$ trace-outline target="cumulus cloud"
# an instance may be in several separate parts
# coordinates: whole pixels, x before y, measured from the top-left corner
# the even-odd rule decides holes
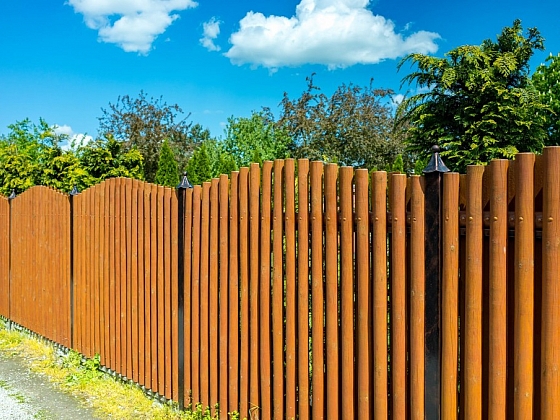
[[[210,51],[220,51],[221,48],[214,43],[214,40],[219,36],[220,32],[220,26],[221,22],[217,20],[213,17],[210,21],[203,23],[203,36],[200,40],[201,44]]]
[[[68,4],[72,6],[75,12],[83,15],[86,25],[90,28],[98,31],[99,38],[102,42],[113,43],[121,47],[124,51],[145,54],[149,52],[155,39],[164,32],[171,23],[180,16],[173,11],[179,11],[198,6],[195,0],[68,0]]]
[[[61,146],[62,150],[70,150],[73,144],[77,146],[86,144],[93,140],[92,136],[86,134],[80,133],[75,133],[71,127],[67,125],[53,125],[52,128],[56,135],[66,135],[67,140],[62,141]]]
[[[236,65],[249,64],[273,69],[285,66],[297,66],[307,64],[323,64],[331,69],[343,68],[357,64],[374,64],[387,59],[394,59],[413,52],[426,53],[435,53],[438,47],[435,41],[440,36],[434,32],[419,31],[406,36],[396,31],[394,22],[381,16],[373,14],[368,8],[369,0],[302,0],[296,7],[295,16],[290,17],[278,16],[267,16],[251,11],[241,20],[239,30],[231,35],[230,40],[232,47],[224,54]]]

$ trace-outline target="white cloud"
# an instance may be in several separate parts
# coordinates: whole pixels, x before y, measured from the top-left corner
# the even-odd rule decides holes
[[[295,16],[290,17],[278,16],[265,16],[261,13],[249,12],[240,22],[240,29],[231,35],[230,40],[232,47],[225,55],[236,65],[249,64],[273,69],[285,66],[297,66],[307,64],[323,64],[331,69],[343,68],[357,64],[373,64],[389,59],[394,59],[413,52],[428,53],[435,53],[438,48],[434,41],[440,37],[437,33],[421,31],[405,36],[395,31],[395,24],[390,20],[378,15],[374,15],[368,8],[369,0],[302,0],[296,8]]]
[[[70,150],[73,144],[77,146],[86,144],[93,140],[93,137],[89,135],[81,133],[75,134],[71,126],[65,125],[60,126],[55,124],[52,128],[54,132],[58,135],[63,135],[67,136],[67,140],[61,141],[61,148],[64,150]]]
[[[81,13],[87,26],[92,29],[97,30],[101,41],[116,44],[121,47],[124,51],[145,54],[149,52],[155,39],[164,32],[171,23],[180,16],[171,12],[196,7],[197,3],[193,0],[68,0],[68,4],[72,5],[76,13]]]
[[[214,41],[220,33],[220,26],[221,22],[217,20],[213,17],[210,21],[203,23],[203,38],[200,39],[200,43],[206,48],[210,51],[219,51],[221,48],[214,43]]]

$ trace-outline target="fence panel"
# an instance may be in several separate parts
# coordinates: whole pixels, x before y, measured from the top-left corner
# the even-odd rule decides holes
[[[49,339],[68,347],[70,346],[70,266],[67,261],[70,247],[70,239],[69,200],[67,195],[45,187],[33,187],[11,201],[12,211],[11,231],[12,243],[10,255],[12,267],[10,285],[11,290],[10,311],[12,320],[25,327]]]
[[[180,207],[174,190],[127,179],[111,179],[72,197],[38,186],[9,201],[1,196],[0,200],[0,314],[62,345],[72,347],[89,357],[99,354],[103,365],[169,399],[220,404],[220,416],[239,409],[241,415],[254,418],[423,418],[425,399],[425,280],[426,216],[423,178],[363,170],[322,163],[288,159],[254,165],[187,190]],[[560,377],[557,373],[560,313],[558,298],[560,247],[560,147],[550,147],[540,156],[519,153],[514,162],[496,160],[487,167],[469,166],[466,175],[443,174],[441,297],[441,416],[445,418],[556,418],[560,413]],[[184,209],[184,254],[178,255],[179,208]],[[183,291],[183,313],[179,305],[179,291]],[[179,284],[179,270],[184,271],[184,285]],[[179,341],[179,328],[183,328],[184,343]]]

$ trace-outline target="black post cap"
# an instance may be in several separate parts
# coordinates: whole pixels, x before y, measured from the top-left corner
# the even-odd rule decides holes
[[[427,173],[440,172],[440,173],[451,172],[446,166],[442,160],[439,154],[441,150],[438,145],[434,145],[431,149],[433,154],[432,155],[429,162],[426,167],[423,171],[423,173]]]
[[[73,188],[70,193],[71,196],[74,196],[79,194],[79,190],[78,190],[76,185],[74,185]]]
[[[12,189],[12,191],[9,197],[8,198],[9,200],[13,200],[12,199],[16,198],[16,196],[15,189]]]
[[[177,189],[184,189],[193,188],[192,184],[188,181],[186,170],[183,174],[181,181],[177,187]]]

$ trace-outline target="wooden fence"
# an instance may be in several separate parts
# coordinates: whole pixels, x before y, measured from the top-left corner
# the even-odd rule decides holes
[[[469,166],[466,175],[436,172],[412,177],[291,159],[252,165],[193,188],[174,190],[127,179],[110,179],[73,197],[43,187],[35,187],[15,198],[0,198],[0,315],[89,357],[99,353],[103,365],[169,399],[182,402],[218,403],[221,416],[236,409],[244,416],[263,419],[305,419],[560,418],[560,147],[550,147],[540,156],[519,153],[514,161],[498,160],[487,166]]]

